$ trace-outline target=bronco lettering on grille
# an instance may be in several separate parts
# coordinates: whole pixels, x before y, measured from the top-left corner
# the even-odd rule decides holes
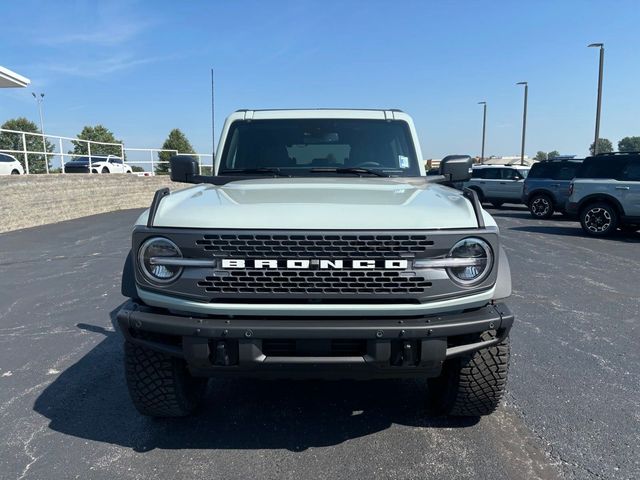
[[[360,260],[345,260],[339,259],[335,260],[321,259],[301,259],[222,259],[221,264],[221,268],[226,269],[280,269],[303,270],[311,269],[322,270],[367,269],[388,270],[404,270],[408,268],[408,260],[404,259],[380,260]]]

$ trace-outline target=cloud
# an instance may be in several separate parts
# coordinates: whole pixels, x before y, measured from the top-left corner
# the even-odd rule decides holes
[[[43,45],[50,47],[62,47],[71,44],[87,46],[87,45],[100,46],[113,46],[127,43],[154,25],[152,22],[144,22],[140,21],[136,22],[124,23],[119,21],[100,26],[84,27],[80,25],[77,26],[77,31],[60,33],[52,32],[45,36],[35,38],[34,42]]]
[[[94,59],[86,61],[73,61],[66,59],[62,62],[53,63],[42,65],[41,68],[50,72],[86,78],[98,77],[130,69],[142,65],[161,62],[169,60],[174,57],[167,56],[163,57],[155,57],[137,58],[131,55],[126,55],[118,54],[98,59]]]

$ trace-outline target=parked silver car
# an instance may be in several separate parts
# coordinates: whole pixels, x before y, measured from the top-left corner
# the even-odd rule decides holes
[[[587,234],[594,236],[605,236],[611,234],[619,227],[631,230],[638,230],[640,226],[640,153],[609,153],[587,158],[578,170],[576,177],[570,185],[570,195],[566,205],[566,211],[571,214],[577,214],[583,229]]]
[[[477,165],[473,167],[472,178],[463,186],[474,190],[478,195],[480,201],[484,203],[488,202],[497,208],[501,207],[504,203],[514,203],[518,204],[522,203],[522,197],[524,181],[528,174],[530,169],[528,166],[496,165]]]

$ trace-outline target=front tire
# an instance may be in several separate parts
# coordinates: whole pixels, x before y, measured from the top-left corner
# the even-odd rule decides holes
[[[191,414],[200,404],[206,390],[207,378],[192,377],[188,371],[185,361],[127,341],[124,346],[125,356],[125,370],[127,386],[133,403],[138,412],[144,415],[155,417],[182,417]]]
[[[529,204],[529,210],[532,216],[537,219],[548,219],[552,217],[554,213],[554,209],[552,200],[548,195],[544,194],[536,194],[530,199]]]
[[[103,167],[101,171],[102,174],[105,174],[110,173],[109,169],[107,167]]]
[[[616,210],[610,203],[593,203],[585,207],[580,214],[580,220],[582,228],[588,235],[595,236],[606,236],[611,234],[616,231],[618,224],[618,215]]]
[[[432,411],[436,414],[442,415],[476,417],[491,414],[497,407],[505,391],[510,353],[509,337],[498,344],[455,358],[445,361],[441,375],[428,381],[429,397],[429,403]],[[481,340],[489,340],[494,337],[489,331],[481,335]]]

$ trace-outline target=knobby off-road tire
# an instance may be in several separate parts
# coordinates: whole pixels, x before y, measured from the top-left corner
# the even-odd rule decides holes
[[[507,337],[500,344],[445,361],[441,375],[428,381],[429,395],[429,405],[433,413],[440,415],[463,416],[474,417],[491,414],[497,407],[505,391],[510,353],[509,338]],[[480,339],[484,340],[494,338],[489,332],[485,332]]]
[[[208,379],[192,377],[189,373],[186,364],[183,360],[126,341],[124,346],[125,354],[125,369],[127,385],[133,404],[141,414],[154,417],[180,417],[189,415],[198,407],[204,395]]]

